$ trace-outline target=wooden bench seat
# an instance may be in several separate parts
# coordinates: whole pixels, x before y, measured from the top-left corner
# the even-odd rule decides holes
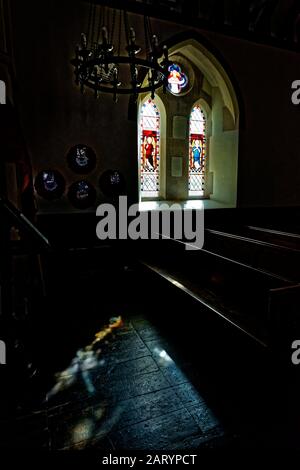
[[[205,249],[232,259],[263,270],[280,277],[288,281],[296,282],[300,282],[300,240],[288,238],[282,235],[276,239],[272,239],[270,234],[262,231],[254,231],[255,239],[253,233],[241,230],[238,234],[230,232],[211,229],[205,229]]]
[[[147,255],[142,257],[142,264],[153,273],[164,279],[197,301],[203,306],[222,319],[264,346],[274,348],[286,348],[288,335],[294,336],[290,325],[300,324],[296,315],[294,302],[300,290],[300,286],[285,278],[218,254],[205,249],[194,251],[185,251],[185,243],[175,241],[165,242],[165,250],[157,252],[148,246]],[[284,339],[280,345],[280,335],[284,330]],[[289,298],[289,292],[293,295]]]

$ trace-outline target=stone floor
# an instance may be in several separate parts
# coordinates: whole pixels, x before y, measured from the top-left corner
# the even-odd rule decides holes
[[[5,446],[28,449],[39,448],[52,450],[63,449],[83,449],[116,450],[122,449],[159,450],[191,449],[222,446],[231,439],[225,431],[220,421],[190,380],[194,376],[196,380],[197,373],[187,363],[181,369],[172,358],[172,348],[149,321],[141,317],[134,317],[123,324],[104,345],[99,355],[80,362],[74,360],[49,392],[45,401],[38,411],[10,422]]]
[[[87,259],[86,254],[61,260],[53,259],[53,286],[45,302],[39,304],[28,328],[30,332],[27,341],[33,356],[25,358],[22,350],[15,367],[8,368],[6,380],[1,382],[0,392],[7,389],[8,400],[0,408],[0,449],[42,449],[55,451],[59,449],[108,450],[172,450],[219,448],[285,448],[298,445],[300,414],[298,403],[300,384],[289,383],[289,377],[281,372],[278,364],[260,347],[237,329],[224,322],[175,287],[124,263],[125,251],[114,253],[101,253],[97,259],[93,251]],[[92,342],[95,334],[108,322],[109,318],[120,314],[125,322],[101,343],[101,352],[83,356],[77,353]],[[40,374],[28,381],[21,363],[27,363],[31,358]]]

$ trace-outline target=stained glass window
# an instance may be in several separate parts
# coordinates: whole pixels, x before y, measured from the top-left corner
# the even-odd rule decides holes
[[[140,147],[141,169],[141,193],[142,197],[155,197],[159,196],[160,184],[159,180],[160,162],[160,113],[157,106],[153,100],[149,99],[142,105],[140,123]]]
[[[189,146],[189,196],[204,196],[205,174],[206,144],[206,119],[200,106],[196,105],[192,110],[190,117],[190,130],[189,137],[190,135]]]
[[[35,188],[38,194],[45,199],[50,200],[54,200],[60,198],[63,194],[65,190],[66,183],[64,178],[57,170],[53,170],[49,170],[41,171],[37,176],[35,180]]]
[[[188,84],[188,80],[187,75],[182,72],[181,67],[177,64],[172,64],[169,68],[168,84],[168,88],[171,93],[178,96],[187,85]]]

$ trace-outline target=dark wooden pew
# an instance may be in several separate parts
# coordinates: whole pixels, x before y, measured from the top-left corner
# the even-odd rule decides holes
[[[271,228],[260,225],[236,225],[234,226],[230,226],[220,231],[229,233],[233,235],[237,235],[253,239],[259,241],[263,241],[283,247],[296,249],[300,250],[300,235],[294,227],[294,231],[289,231],[276,228]],[[213,228],[212,226],[207,228]]]
[[[238,232],[233,230],[229,231],[224,231],[209,229],[205,229],[205,243],[204,247],[209,251],[222,255],[246,264],[280,276],[288,281],[296,282],[300,282],[300,237],[289,237],[281,232],[272,238],[272,234],[267,231],[261,230],[250,230],[243,227]]]
[[[165,250],[158,251],[149,244],[146,255],[141,256],[142,264],[153,273],[173,285],[211,312],[215,316],[235,328],[255,341],[265,347],[288,354],[287,347],[295,338],[300,320],[297,314],[300,309],[300,299],[297,295],[300,290],[300,286],[292,281],[281,276],[219,254],[205,248],[197,251],[186,251],[184,242],[173,241],[165,242]]]
[[[268,242],[277,244],[278,245],[296,249],[300,249],[300,234],[295,232],[290,232],[268,228],[263,227],[259,226],[254,226],[250,225],[245,227],[251,237],[253,237],[259,240],[264,240]]]

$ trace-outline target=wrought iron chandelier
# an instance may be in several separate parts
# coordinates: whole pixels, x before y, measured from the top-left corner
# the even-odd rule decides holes
[[[80,45],[76,46],[75,57],[71,62],[75,69],[75,81],[83,93],[86,87],[93,90],[96,98],[102,93],[111,93],[116,103],[119,94],[132,95],[136,101],[139,93],[151,92],[152,100],[155,96],[155,90],[161,87],[166,91],[168,84],[168,77],[170,65],[167,46],[160,47],[157,36],[153,34],[149,17],[144,17],[143,31],[144,53],[143,58],[137,56],[142,52],[142,47],[136,43],[136,33],[130,22],[128,11],[111,9],[91,2],[88,21],[87,32],[81,34]]]

